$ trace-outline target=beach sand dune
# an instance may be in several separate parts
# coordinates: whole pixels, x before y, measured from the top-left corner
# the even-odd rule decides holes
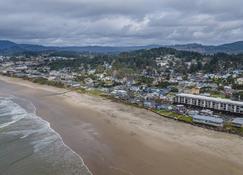
[[[52,128],[60,134],[67,145],[82,157],[87,165],[94,175],[196,175],[243,175],[243,138],[238,136],[209,130],[167,119],[146,110],[112,102],[106,99],[90,96],[52,87],[38,85],[22,80],[4,77],[0,77],[0,96],[14,95],[29,100],[36,106],[38,115],[49,122]]]

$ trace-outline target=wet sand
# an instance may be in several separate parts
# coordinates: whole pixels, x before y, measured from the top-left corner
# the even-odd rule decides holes
[[[64,93],[68,90],[46,86],[42,86],[18,79],[14,79],[5,77],[0,77],[0,95],[15,95],[30,100],[36,107],[37,111],[37,115],[50,122],[52,128],[58,132],[62,137],[65,143],[83,158],[85,163],[93,173],[95,175],[191,175],[243,175],[243,138],[237,136],[205,129],[164,118],[145,110],[112,102],[102,98],[79,94],[74,92],[70,92]]]

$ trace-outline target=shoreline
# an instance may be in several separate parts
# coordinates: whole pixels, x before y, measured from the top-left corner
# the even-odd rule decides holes
[[[41,84],[34,82],[30,79],[26,79],[15,77],[0,75],[0,77],[6,80],[7,77],[11,79],[18,80],[28,83],[33,84],[39,85],[47,88],[48,90],[50,86],[51,87],[53,88],[52,90],[56,91],[63,90],[55,95],[63,95],[69,92],[75,92],[80,94],[83,95],[83,94],[95,97],[100,98],[111,101],[115,103],[123,104],[129,106],[135,107],[140,109],[144,109],[150,112],[152,112],[162,117],[180,122],[184,123],[214,131],[227,133],[230,134],[237,135],[243,137],[243,128],[239,128],[235,127],[230,123],[228,122],[223,124],[225,125],[221,127],[216,127],[190,121],[190,122],[181,114],[175,114],[175,116],[168,116],[160,112],[160,110],[146,108],[135,104],[132,104],[126,101],[119,99],[117,99],[111,96],[104,94],[98,94],[98,95],[85,90],[86,91],[81,92],[78,90],[72,89],[65,87],[59,87],[52,85],[45,84]],[[183,117],[174,117],[179,115]],[[172,112],[170,111],[165,111],[168,112]],[[18,83],[22,84],[19,82],[18,82]]]
[[[29,112],[34,114],[34,115],[39,118],[38,119],[43,121],[43,122],[47,124],[48,128],[54,133],[56,134],[61,141],[62,144],[76,156],[77,156],[79,160],[80,159],[82,166],[84,166],[89,174],[92,175],[93,175],[93,174],[88,167],[82,157],[66,144],[65,143],[63,139],[59,133],[51,127],[51,123],[39,116],[38,116],[37,112],[37,108],[36,107],[31,101],[24,99],[19,99],[22,100],[23,100],[29,103],[33,107],[33,111],[29,111]],[[27,111],[28,111],[25,106],[24,104],[23,107],[21,102],[17,102],[18,106],[19,105],[25,109]],[[14,97],[16,96],[13,97],[14,101],[17,99],[17,101],[19,100],[18,97]]]
[[[112,101],[73,92],[62,93],[67,90],[53,87],[35,84],[22,80],[5,77],[0,77],[1,80],[7,83],[8,90],[17,89],[14,93],[26,97],[37,105],[37,115],[50,123],[53,129],[59,133],[68,146],[84,159],[84,161],[94,174],[120,174],[124,175],[129,174],[164,174],[192,174],[199,169],[201,174],[240,174],[243,170],[243,165],[241,161],[243,157],[242,149],[243,143],[243,139],[238,136],[221,133],[161,117],[151,112],[144,109],[140,109],[122,104],[117,104]],[[185,169],[188,165],[193,165],[191,169]],[[174,169],[170,166],[176,166]],[[214,165],[209,165],[215,162]]]
[[[35,106],[36,105],[32,104],[35,108],[35,112],[34,113],[39,119],[45,121],[43,122],[47,123],[48,126],[51,131],[52,129],[52,133],[53,131],[60,139],[63,145],[67,148],[75,155],[79,158],[82,163],[82,164],[86,169],[90,175],[94,175],[93,174],[88,167],[82,157],[71,148],[66,144],[65,143],[63,139],[60,134],[51,127],[51,123],[45,120],[41,117],[37,115],[37,111]]]

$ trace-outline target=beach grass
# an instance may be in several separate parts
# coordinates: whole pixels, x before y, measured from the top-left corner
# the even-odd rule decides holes
[[[231,133],[235,133],[240,135],[243,136],[243,127],[239,128],[239,127],[232,126],[232,124],[231,123],[228,123],[224,124],[224,129],[231,132]]]
[[[104,96],[104,92],[101,91],[97,89],[90,89],[80,88],[75,91],[82,94],[86,94],[98,97],[103,97]]]
[[[182,121],[188,123],[192,123],[193,121],[192,122],[192,117],[182,114],[178,114],[178,113],[172,111],[162,110],[155,110],[153,111],[162,116],[164,116],[170,118],[171,118]]]
[[[97,89],[91,89],[93,90],[88,90],[88,94],[95,96],[102,96],[104,93],[101,91]]]

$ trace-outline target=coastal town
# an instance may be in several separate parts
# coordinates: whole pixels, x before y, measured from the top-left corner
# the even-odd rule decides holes
[[[123,0],[0,0],[0,170],[0,175],[243,175],[243,9],[243,0]]]
[[[75,69],[72,67],[56,67],[57,63],[61,62],[78,60],[75,58],[60,56],[51,56],[47,55],[31,56],[27,58],[23,55],[14,57],[8,56],[0,56],[0,72],[2,75],[20,78],[31,81],[35,83],[45,84],[74,90],[81,93],[88,93],[107,97],[112,99],[139,107],[146,108],[163,116],[188,123],[214,129],[238,134],[242,135],[243,119],[242,117],[243,113],[243,94],[241,90],[243,87],[243,69],[226,70],[215,73],[206,73],[199,72],[183,74],[177,73],[174,67],[177,61],[173,55],[167,55],[155,58],[156,66],[163,70],[159,72],[143,70],[140,75],[130,76],[125,75],[121,76],[119,72],[114,70],[115,63],[105,61],[95,66],[81,64],[75,65]],[[184,63],[188,66],[194,65],[195,59]],[[86,60],[95,56],[87,54],[85,56]]]

